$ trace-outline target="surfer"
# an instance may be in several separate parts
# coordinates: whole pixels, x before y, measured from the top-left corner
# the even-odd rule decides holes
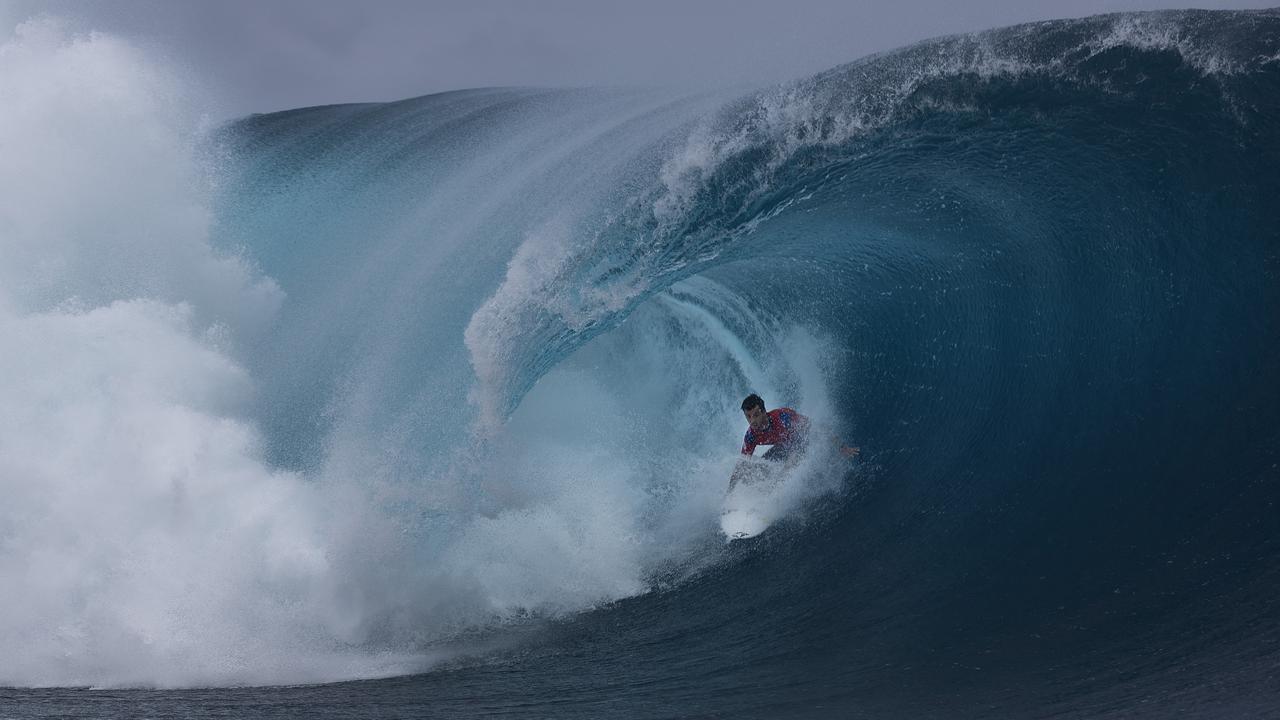
[[[741,406],[749,425],[744,437],[741,453],[746,456],[752,456],[756,447],[763,445],[773,446],[761,457],[772,462],[780,462],[789,467],[795,464],[804,454],[812,427],[811,419],[790,408],[784,407],[766,411],[762,398],[754,393],[745,398]],[[855,446],[847,446],[837,437],[832,436],[840,453],[851,458],[859,455],[860,449]],[[737,483],[745,467],[740,463],[730,480],[730,490]]]

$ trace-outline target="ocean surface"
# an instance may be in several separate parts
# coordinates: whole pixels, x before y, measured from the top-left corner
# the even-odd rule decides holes
[[[0,240],[0,717],[677,718],[1280,718],[1280,11],[1131,13],[1033,24],[923,42],[749,94],[679,94],[655,90],[483,88],[382,103],[304,108],[209,125],[181,74],[117,37],[72,34],[50,19],[27,22],[0,49]],[[760,537],[726,544],[717,517],[745,426],[738,404],[751,391],[810,416],[826,433],[863,448],[858,462],[821,449],[804,459],[774,525]]]

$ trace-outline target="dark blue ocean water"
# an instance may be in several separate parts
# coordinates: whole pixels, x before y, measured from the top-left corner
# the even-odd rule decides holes
[[[334,587],[301,593],[297,613],[316,615],[314,635],[277,655],[216,658],[201,672],[149,680],[102,663],[67,673],[104,689],[0,689],[0,717],[470,717],[1231,718],[1280,715],[1280,106],[1280,13],[1160,12],[1049,22],[921,43],[742,98],[621,91],[482,89],[382,104],[312,108],[245,118],[224,129],[209,149],[226,167],[214,213],[214,242],[245,255],[286,294],[268,327],[244,335],[237,352],[257,387],[252,407],[266,461],[318,485],[377,489],[372,505],[390,525],[354,523],[353,540],[329,551]],[[812,469],[808,491],[760,538],[726,544],[714,525],[719,494],[743,426],[736,404],[751,391],[804,411],[864,450],[861,462]],[[295,658],[317,647],[358,658],[312,683]]]

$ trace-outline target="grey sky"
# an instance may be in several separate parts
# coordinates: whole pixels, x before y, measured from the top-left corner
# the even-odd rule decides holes
[[[68,18],[77,30],[96,29],[122,35],[188,67],[216,100],[218,115],[227,116],[330,103],[397,99],[457,88],[498,85],[665,85],[692,87],[714,84],[752,84],[791,78],[933,36],[970,31],[1033,20],[1194,5],[1160,0],[875,0],[707,0],[624,2],[577,0],[368,0],[359,3],[328,0],[0,0],[0,35],[7,36],[16,22],[43,12]],[[1261,8],[1271,3],[1211,0],[1194,3],[1196,7]]]

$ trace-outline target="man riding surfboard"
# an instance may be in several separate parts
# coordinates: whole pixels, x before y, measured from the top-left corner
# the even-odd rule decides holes
[[[762,445],[773,446],[761,456],[766,460],[783,463],[789,467],[799,460],[806,448],[812,426],[810,419],[790,408],[785,407],[767,411],[761,397],[753,393],[745,398],[741,407],[749,425],[744,437],[741,453],[747,456],[752,456],[756,447]],[[834,438],[840,453],[847,457],[857,457],[861,451],[858,447],[845,446],[839,438]],[[739,481],[744,465],[740,463],[730,480],[730,490]]]

